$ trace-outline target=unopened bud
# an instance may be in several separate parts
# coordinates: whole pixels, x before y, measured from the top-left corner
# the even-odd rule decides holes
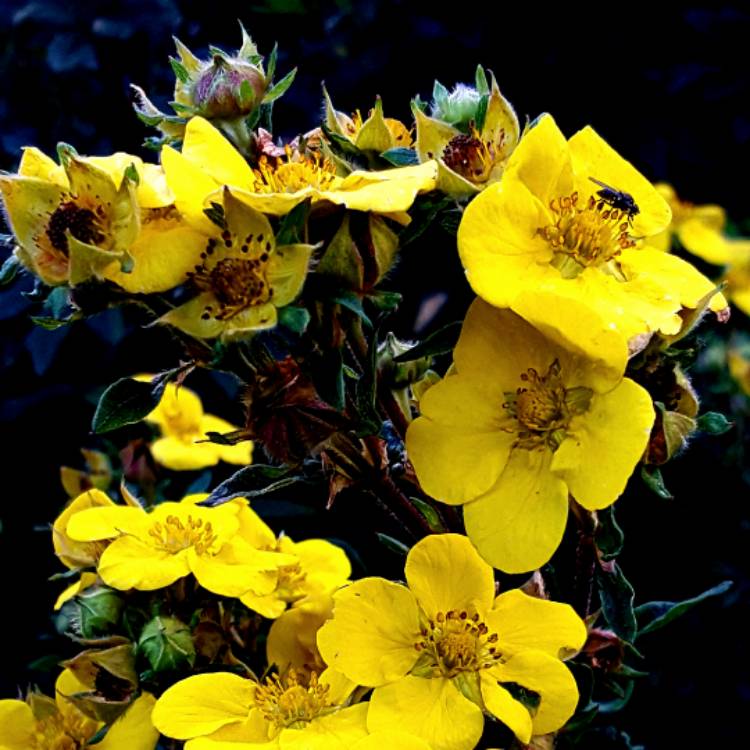
[[[243,60],[215,55],[213,59],[196,77],[192,92],[195,112],[208,118],[234,118],[248,115],[260,105],[266,89],[266,79],[257,66]]]
[[[145,656],[154,671],[159,672],[177,671],[193,666],[196,654],[191,632],[188,626],[177,618],[162,616],[156,616],[142,630],[138,643],[138,652]]]

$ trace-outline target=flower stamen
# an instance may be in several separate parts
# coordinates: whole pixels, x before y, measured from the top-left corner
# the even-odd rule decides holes
[[[184,523],[177,517],[173,515],[168,515],[163,523],[156,521],[148,531],[149,536],[152,537],[154,547],[170,554],[174,554],[192,547],[198,555],[210,554],[219,537],[214,531],[210,521],[205,522],[200,518],[194,519],[190,514]]]
[[[310,187],[325,190],[331,188],[336,178],[336,167],[320,153],[312,151],[304,155],[285,146],[285,156],[271,159],[265,154],[259,158],[258,165],[253,171],[255,179],[252,188],[255,193],[292,193]]]
[[[334,709],[329,694],[329,685],[319,683],[317,672],[312,672],[306,683],[302,675],[291,668],[283,677],[272,675],[266,678],[265,682],[255,689],[255,703],[265,719],[279,729],[288,728],[300,729],[317,717]]]

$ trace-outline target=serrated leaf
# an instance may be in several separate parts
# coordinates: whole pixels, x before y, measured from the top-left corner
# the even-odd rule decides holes
[[[602,614],[608,626],[619,636],[624,640],[630,642],[634,639],[637,631],[637,626],[634,608],[634,592],[631,585],[622,572],[617,563],[612,563],[609,569],[598,569],[596,575],[596,580],[600,598]]]
[[[718,412],[707,412],[696,419],[697,429],[711,435],[720,435],[725,433],[734,427],[734,423],[729,421],[724,415]]]
[[[182,83],[187,83],[190,79],[190,74],[182,62],[175,58],[170,56],[169,61],[173,71],[178,80]]]
[[[303,480],[299,474],[289,475],[289,468],[258,464],[254,464],[241,469],[216,487],[210,495],[200,505],[212,507],[228,502],[237,497],[257,497]]]
[[[667,500],[671,500],[675,498],[666,487],[659,467],[644,466],[641,469],[641,476],[644,482],[649,489],[661,498]]]
[[[399,555],[405,557],[409,552],[409,547],[400,541],[390,536],[383,533],[377,533],[376,535],[378,539],[386,548]]]
[[[289,305],[278,310],[278,323],[297,334],[301,334],[305,332],[310,321],[310,312],[304,307],[293,306]]]
[[[291,86],[295,78],[297,71],[296,67],[277,83],[267,90],[262,100],[264,104],[272,103],[282,96]]]
[[[638,637],[651,633],[667,625],[684,614],[698,604],[707,599],[723,595],[733,586],[733,581],[725,581],[694,597],[680,602],[660,601],[649,602],[639,606],[635,610],[636,617],[638,622]]]
[[[97,434],[108,432],[129,424],[139,422],[157,406],[169,381],[187,368],[179,367],[159,374],[150,382],[143,382],[128,378],[122,378],[106,388],[99,400],[92,422],[92,431]]]
[[[421,342],[406,352],[394,358],[394,363],[407,362],[426,357],[436,356],[450,352],[454,349],[458,341],[462,325],[462,322],[454,322],[443,327],[431,334]]]
[[[594,535],[594,541],[602,559],[606,561],[610,561],[618,556],[622,549],[624,541],[624,533],[617,523],[614,513],[614,506],[611,506],[597,511],[597,526]]]
[[[404,147],[395,147],[382,152],[380,156],[395,167],[409,166],[418,164],[419,160],[416,151],[412,149]]]
[[[10,255],[3,263],[0,269],[0,289],[11,285],[16,278],[22,266],[15,255]]]

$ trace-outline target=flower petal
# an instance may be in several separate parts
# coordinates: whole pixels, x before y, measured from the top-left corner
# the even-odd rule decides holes
[[[150,447],[153,456],[157,463],[169,469],[180,471],[185,470],[194,470],[216,465],[219,461],[218,446],[210,443],[186,442],[176,436],[168,436],[156,440]],[[200,439],[197,434],[195,440]]]
[[[492,676],[503,682],[517,684],[539,694],[541,700],[532,719],[534,734],[545,734],[560,729],[574,713],[579,697],[578,688],[572,674],[562,662],[540,651],[524,651],[512,657],[506,662],[492,668]]]
[[[257,595],[269,594],[276,587],[278,578],[278,567],[271,567],[261,552],[257,553],[257,562],[244,564],[225,561],[223,557],[224,548],[221,553],[213,556],[198,555],[192,548],[188,552],[189,567],[202,587],[212,592],[223,596],[238,597],[250,590]]]
[[[482,697],[484,701],[486,709],[509,728],[523,745],[528,744],[532,733],[532,720],[528,709],[512,697],[508,690],[500,686],[497,682],[487,671],[482,671],[480,675]]]
[[[654,419],[654,410],[651,398],[647,391],[630,379],[625,378],[615,389],[605,394],[594,394],[587,412],[573,418],[566,438],[554,454],[551,467],[553,474],[565,481],[572,495],[585,507],[591,510],[608,506],[623,492],[628,480],[647,445]]]
[[[35,147],[24,147],[22,156],[18,170],[18,174],[27,177],[34,177],[44,181],[52,183],[66,190],[68,189],[69,183],[66,175],[64,169],[48,156]]]
[[[556,658],[566,657],[582,648],[587,636],[585,624],[570,605],[546,600],[530,596],[517,589],[513,589],[499,595],[495,600],[494,605],[485,620],[491,630],[498,633],[500,638],[499,647],[501,651],[513,653],[524,650],[533,649],[543,651]]]
[[[313,246],[304,244],[294,244],[277,247],[271,256],[266,272],[267,281],[273,292],[273,302],[276,307],[281,307],[292,302],[299,294],[306,278],[310,259]]]
[[[546,563],[559,545],[566,523],[568,504],[568,491],[566,485],[550,471],[551,455],[549,451],[534,451],[515,449],[511,454],[507,466],[496,484],[485,494],[464,507],[464,517],[467,533],[483,558],[495,567],[509,573],[518,573],[530,571]]]
[[[424,739],[433,750],[470,750],[475,747],[483,731],[484,721],[481,709],[461,694],[451,681],[443,678],[427,678],[408,676],[398,681],[378,688],[372,694],[367,721],[370,732],[393,730],[405,731]]]
[[[658,233],[669,225],[671,218],[671,208],[656,188],[629,162],[621,156],[588,125],[571,137],[568,142],[577,180],[577,185],[583,195],[593,195],[599,190],[598,186],[591,182],[592,177],[619,191],[629,193],[635,201],[640,211],[633,219],[633,236],[647,236]]]
[[[362,686],[378,686],[401,678],[413,667],[419,655],[414,646],[420,638],[419,612],[414,595],[405,587],[379,578],[365,578],[351,584],[335,594],[334,618],[327,621],[318,633],[318,647],[325,662]]]
[[[383,748],[388,748],[388,750],[431,750],[430,746],[423,740],[413,735],[394,729],[387,730],[379,730],[358,741],[352,746],[351,750],[383,750]]]
[[[432,620],[438,612],[446,613],[451,610],[470,610],[484,615],[492,605],[495,589],[493,570],[479,555],[467,537],[457,534],[441,534],[427,536],[414,545],[407,556],[405,574],[408,585],[424,613]]]
[[[0,703],[0,749],[5,750],[27,750],[33,746],[36,721],[29,705],[25,701],[10,699],[2,699]]]
[[[308,595],[319,595],[325,593],[331,593],[345,582],[351,574],[351,565],[347,556],[342,548],[323,539],[309,539],[296,543],[289,551],[299,558],[300,565],[306,576],[304,589]]]
[[[249,680],[227,672],[217,672],[189,677],[174,684],[165,691],[157,702],[152,714],[152,720],[157,729],[167,736],[177,739],[187,739],[209,734],[226,725],[246,720],[254,701],[255,684]]]
[[[236,465],[247,465],[251,463],[253,444],[250,440],[246,440],[232,445],[211,444],[220,460],[229,463]],[[200,425],[200,431],[203,437],[209,432],[216,432],[222,434],[236,431],[238,428],[227,421],[213,415],[206,414],[201,420]]]
[[[159,738],[159,733],[152,723],[151,716],[156,700],[152,694],[144,693],[134,701],[120,717],[110,726],[104,739],[96,746],[100,750],[153,750]]]
[[[341,709],[330,714],[319,716],[302,729],[287,728],[282,730],[279,736],[279,746],[281,750],[349,750],[356,741],[367,736],[366,720],[368,709],[368,703],[361,703]]]
[[[213,295],[209,292],[205,292],[174,308],[159,318],[158,323],[173,325],[188,334],[200,339],[216,338],[226,329],[226,323],[212,316],[202,317],[206,310],[217,303]]]
[[[110,544],[101,556],[98,566],[99,575],[107,585],[120,590],[136,589],[148,591],[166,587],[190,572],[185,555],[158,550],[146,544],[136,537],[127,535],[117,539]]]
[[[149,524],[149,516],[143,509],[127,506],[118,506],[113,504],[107,505],[95,506],[77,512],[71,515],[66,527],[66,533],[73,539],[79,541],[94,541],[116,537],[123,533],[141,533]]]
[[[253,184],[254,176],[251,168],[243,157],[221,133],[220,131],[204,118],[196,116],[190,119],[186,126],[182,152],[184,158],[200,167],[220,185],[233,185],[244,187]]]

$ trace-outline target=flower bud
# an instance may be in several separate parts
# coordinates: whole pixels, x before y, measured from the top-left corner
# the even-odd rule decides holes
[[[220,55],[216,55],[196,77],[192,91],[193,103],[196,113],[209,119],[220,118],[229,119],[248,115],[259,106],[265,93],[267,83],[264,75],[258,67],[246,61],[236,58],[226,58]]]
[[[195,661],[196,654],[191,632],[188,626],[177,618],[164,616],[156,616],[142,630],[138,643],[138,653],[144,655],[155,672],[176,671],[192,667]]]
[[[80,592],[66,607],[70,614],[73,627],[76,633],[86,640],[104,636],[113,632],[120,620],[124,604],[119,592],[102,585],[95,585]]]
[[[436,87],[435,95],[432,105],[432,116],[436,119],[446,122],[461,129],[468,126],[470,122],[476,121],[482,96],[478,90],[467,85],[458,83],[451,92],[447,93],[445,89]]]

